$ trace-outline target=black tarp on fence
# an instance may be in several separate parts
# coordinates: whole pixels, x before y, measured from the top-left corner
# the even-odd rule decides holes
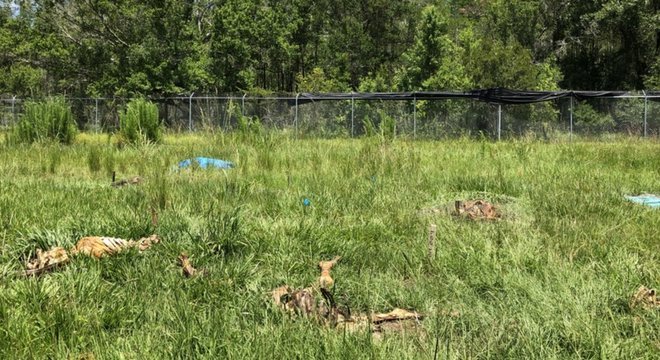
[[[660,101],[660,91],[647,92],[646,95],[633,95],[624,91],[540,91],[514,90],[502,88],[493,88],[489,89],[478,89],[465,92],[431,91],[401,92],[357,93],[300,93],[294,98],[289,99],[289,104],[293,106],[316,101],[363,100],[408,101],[421,100],[437,100],[464,99],[475,100],[497,104],[529,104],[572,97],[579,101],[583,100],[601,98],[612,98],[632,96],[646,97]]]

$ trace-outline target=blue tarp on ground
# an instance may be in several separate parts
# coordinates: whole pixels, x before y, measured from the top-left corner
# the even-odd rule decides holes
[[[187,159],[179,162],[178,167],[181,169],[188,168],[194,164],[196,164],[201,168],[205,169],[209,168],[224,169],[230,169],[234,167],[234,163],[227,161],[218,159],[203,157],[197,157],[193,159]]]
[[[660,197],[656,195],[648,194],[641,194],[643,195],[633,196],[625,196],[627,199],[633,202],[644,205],[654,208],[660,208]]]

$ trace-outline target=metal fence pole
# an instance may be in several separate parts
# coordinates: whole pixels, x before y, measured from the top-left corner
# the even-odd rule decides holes
[[[416,127],[417,123],[416,112],[416,96],[414,96],[413,101],[413,139],[416,139]]]
[[[12,98],[12,107],[11,105],[12,119],[13,123],[12,126],[16,124],[17,122],[17,116],[15,112],[15,105],[16,97],[15,94]]]
[[[498,104],[498,116],[497,131],[498,141],[502,140],[501,139],[501,132],[502,114],[502,105],[500,104]]]
[[[245,94],[242,96],[241,111],[242,116],[245,116],[245,102],[246,94]]]
[[[95,98],[95,117],[96,131],[98,132],[100,128],[99,120],[98,115],[98,98]]]
[[[355,130],[354,123],[354,99],[353,92],[351,92],[351,137],[355,137],[354,130]]]
[[[191,131],[191,133],[193,129],[192,124],[192,100],[194,93],[194,92],[190,94],[189,101],[189,120],[188,118],[189,131]]]
[[[573,118],[574,106],[573,101],[573,97],[571,94],[570,101],[570,114],[569,119],[570,117],[570,130],[569,128],[570,134],[570,140],[572,140],[573,136]]]
[[[644,90],[644,137],[647,137],[647,129],[648,125],[647,121],[648,111],[648,98]]]
[[[298,133],[298,109],[299,111],[298,102],[300,93],[298,93],[296,94],[295,103],[295,113],[294,122],[295,134],[297,137]]]

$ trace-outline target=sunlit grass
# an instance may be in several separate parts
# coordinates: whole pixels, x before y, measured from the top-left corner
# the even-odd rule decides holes
[[[660,144],[654,141],[624,140],[609,142],[492,142],[463,139],[441,142],[366,139],[298,140],[279,134],[247,139],[219,132],[202,135],[166,135],[163,145],[117,148],[108,135],[79,134],[73,146],[44,144],[1,147],[0,173],[0,358],[72,358],[92,354],[98,358],[225,358],[433,358],[437,338],[440,358],[574,358],[578,357],[653,358],[660,353],[660,311],[628,309],[628,298],[639,286],[660,287],[660,212],[627,202],[622,195],[643,192],[660,192]],[[270,306],[267,292],[278,285],[307,286],[317,278],[317,262],[338,255],[343,257],[334,271],[336,296],[355,312],[386,311],[399,306],[428,314],[420,334],[387,337],[376,343],[368,333],[345,334],[286,316]],[[79,256],[68,267],[35,280],[14,276],[36,247],[73,246],[80,236],[95,235],[135,238],[156,232],[165,240],[145,253],[131,251],[97,261]],[[450,206],[455,199],[481,196],[502,204],[508,216],[493,223],[460,221],[442,212],[428,216],[421,209]],[[199,155],[234,161],[237,167],[229,171],[176,170],[177,162]],[[181,251],[190,254],[196,266],[210,270],[207,277],[184,279],[175,259]],[[113,170],[119,178],[139,175],[147,179],[143,185],[116,189],[109,186]],[[427,230],[430,223],[437,224],[436,258],[427,259]],[[159,210],[159,225],[151,225],[151,208]]]

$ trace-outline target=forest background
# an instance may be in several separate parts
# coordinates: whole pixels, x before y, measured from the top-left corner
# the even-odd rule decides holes
[[[82,96],[169,96],[181,94],[275,93],[353,91],[461,90],[496,87],[537,90],[571,89],[580,90],[639,90],[660,88],[660,0],[447,0],[443,1],[411,0],[394,1],[386,0],[194,0],[122,1],[97,0],[39,1],[0,1],[0,94],[31,98],[52,95]]]

